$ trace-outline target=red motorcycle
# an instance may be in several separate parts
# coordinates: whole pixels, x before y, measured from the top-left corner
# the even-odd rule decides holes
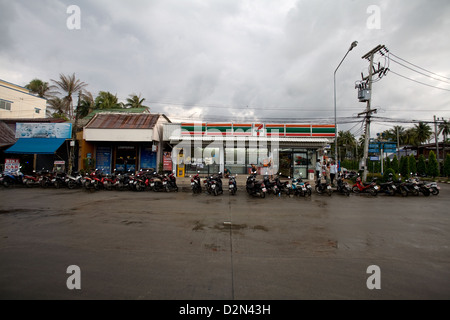
[[[379,188],[375,181],[373,181],[369,183],[363,183],[360,177],[356,178],[356,182],[352,187],[352,191],[355,193],[368,193],[373,196],[376,196],[378,192]]]

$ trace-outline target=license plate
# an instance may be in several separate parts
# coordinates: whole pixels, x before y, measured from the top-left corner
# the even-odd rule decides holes
[[[289,188],[292,186],[289,184],[287,184],[286,187]]]
[[[395,191],[397,189],[396,186],[392,186],[392,187]]]
[[[266,188],[262,188],[262,191],[265,192],[268,190]]]
[[[51,182],[55,182],[56,180],[57,179],[52,179]]]
[[[216,185],[212,185],[211,188],[214,189],[216,188]]]
[[[420,188],[417,186],[413,186],[415,187],[413,188],[418,190]]]
[[[377,190],[378,190],[378,186],[374,186],[374,189]]]
[[[152,187],[156,184],[153,183],[151,183],[150,186]]]
[[[168,183],[165,181],[164,180],[163,185],[166,185]]]
[[[229,185],[229,188],[232,189],[235,187],[233,185]]]
[[[327,186],[327,189],[331,189],[331,186]]]
[[[193,182],[191,182],[192,187],[194,185],[196,184]]]

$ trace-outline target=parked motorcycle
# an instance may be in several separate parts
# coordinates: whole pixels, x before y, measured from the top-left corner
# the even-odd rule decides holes
[[[154,171],[153,176],[150,180],[150,187],[152,191],[157,192],[165,191],[165,186],[163,183],[164,176],[158,174],[155,172]]]
[[[396,186],[394,183],[393,179],[393,175],[391,172],[389,175],[388,181],[384,183],[380,183],[378,184],[380,189],[379,190],[380,193],[384,193],[384,194],[392,196],[396,194],[397,187]]]
[[[256,180],[256,174],[252,174],[247,177],[246,186],[246,190],[248,194],[254,196],[258,196],[262,198],[265,198],[267,190],[265,186],[263,181]]]
[[[331,183],[328,181],[322,182],[321,179],[322,174],[319,174],[317,181],[316,179],[315,189],[316,193],[321,194],[326,194],[329,196],[333,195],[332,194],[332,190]]]
[[[342,174],[339,174],[337,178],[337,187],[336,191],[347,196],[349,196],[352,191],[351,187],[344,179]]]
[[[199,175],[199,173],[198,172],[195,176],[191,177],[191,187],[192,191],[194,194],[201,193],[202,191],[201,181]]]
[[[440,188],[437,184],[436,182],[432,182],[427,184],[429,187],[431,194],[436,196],[437,195],[439,194]]]
[[[408,196],[409,192],[409,190],[407,186],[407,183],[402,181],[402,180],[399,174],[399,177],[396,182],[395,180],[393,183],[395,194],[399,194],[403,197],[404,197]]]
[[[230,174],[229,179],[229,192],[233,195],[235,195],[237,191],[237,189],[236,176],[231,176]]]
[[[271,179],[267,176],[265,176],[263,180],[265,186],[267,190],[267,193],[270,194],[278,195],[279,193],[278,186],[275,180],[269,180]]]
[[[23,179],[24,175],[23,174],[20,170],[20,167],[17,171],[13,172],[3,172],[2,177],[2,182],[3,186],[7,188],[14,185],[23,185]]]
[[[281,182],[279,175],[279,173],[274,179],[275,182],[277,186],[279,196],[283,195],[281,194],[285,194],[288,196],[290,195],[292,191],[292,187],[291,186],[290,181],[287,181]],[[290,177],[289,178],[290,180]]]
[[[68,188],[71,189],[82,187],[83,185],[84,180],[82,175],[78,172],[73,172],[73,174],[72,175],[68,175],[66,176],[66,180],[65,182]]]
[[[176,178],[173,172],[168,175],[165,176],[163,182],[163,186],[164,184],[167,192],[171,192],[173,191],[178,192],[178,187],[176,183]]]
[[[360,177],[358,176],[357,180],[356,178],[356,182],[352,187],[352,191],[355,193],[368,193],[373,196],[375,196],[378,194],[379,188],[375,180],[373,180],[369,183],[363,183]]]
[[[26,187],[30,188],[36,186],[40,186],[40,181],[42,178],[40,174],[39,174],[35,172],[37,171],[33,170],[34,175],[24,175],[23,178],[23,183]]]
[[[220,172],[216,175],[212,176],[212,178],[210,181],[210,187],[211,193],[215,195],[216,196],[219,194],[223,194],[222,180],[222,173]]]

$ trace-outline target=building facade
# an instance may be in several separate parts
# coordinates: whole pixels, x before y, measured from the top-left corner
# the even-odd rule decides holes
[[[42,119],[46,117],[46,99],[38,97],[30,93],[28,89],[5,81],[0,79],[0,119]]]
[[[195,122],[197,123],[172,123],[164,125],[164,140],[168,142],[163,153],[172,160],[172,168],[168,165],[163,169],[176,171],[178,176],[194,173],[207,173],[222,172],[227,168],[233,174],[248,174],[252,164],[257,166],[259,174],[268,175],[279,173],[284,176],[311,178],[313,173],[316,159],[326,159],[330,143],[334,142],[335,130],[335,125],[272,123],[233,123],[229,122],[217,123]]]
[[[171,121],[165,115],[144,113],[140,114],[108,113],[98,113],[87,124],[84,128],[82,134],[78,134],[78,168],[86,170],[97,169],[109,174],[115,170],[123,172],[134,172],[141,169],[148,170],[157,171],[162,158],[162,125]]]

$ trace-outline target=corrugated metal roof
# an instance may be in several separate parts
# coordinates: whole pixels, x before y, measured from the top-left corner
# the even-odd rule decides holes
[[[13,129],[11,129],[9,125],[2,121],[0,121],[0,147],[12,145],[16,142],[15,133]]]
[[[95,115],[93,119],[86,125],[86,128],[97,129],[152,129],[157,122],[160,116],[159,114],[120,114],[107,113],[103,114],[99,114]]]

